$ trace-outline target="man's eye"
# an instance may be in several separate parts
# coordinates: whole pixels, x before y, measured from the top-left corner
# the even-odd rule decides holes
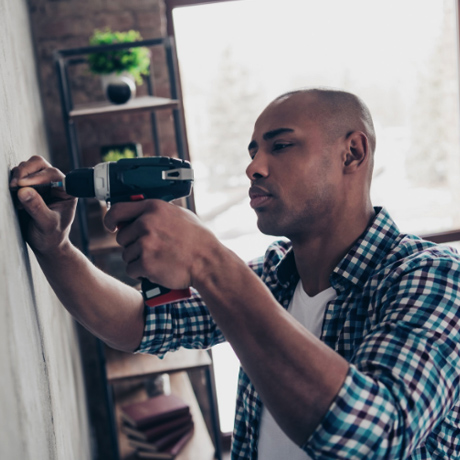
[[[273,145],[273,150],[276,151],[282,150],[292,145],[292,143],[289,143],[281,142]]]

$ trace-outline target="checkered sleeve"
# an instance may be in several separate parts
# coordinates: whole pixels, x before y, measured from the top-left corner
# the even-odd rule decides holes
[[[192,297],[187,300],[154,307],[154,308],[145,307],[145,324],[143,338],[136,353],[149,353],[163,357],[166,352],[176,350],[181,347],[196,349],[206,349],[224,341],[224,336],[212,318],[207,308],[196,290],[192,290]]]
[[[153,308],[145,307],[145,324],[143,338],[136,352],[154,354],[162,358],[169,351],[174,351],[181,347],[197,349],[206,349],[225,341],[225,337],[214,321],[200,295],[195,289],[191,288],[192,297],[188,300],[157,306]],[[261,277],[263,270],[263,258],[259,258],[249,262],[248,266]]]
[[[345,382],[322,422],[303,448],[314,458],[329,459],[343,458],[364,459],[406,459],[424,444],[427,437],[458,403],[460,384],[460,272],[458,262],[453,258],[439,256],[417,258],[407,261],[389,273],[380,289],[376,290],[372,300],[373,308],[366,312],[369,316],[369,329],[352,358]],[[455,434],[446,432],[442,434],[447,446],[453,444],[447,439]],[[448,458],[459,458],[459,452],[446,452]]]

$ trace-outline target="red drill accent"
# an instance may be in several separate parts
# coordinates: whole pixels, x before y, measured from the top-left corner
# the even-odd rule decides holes
[[[191,297],[191,292],[189,287],[185,289],[177,290],[172,290],[169,292],[159,296],[146,300],[145,302],[149,307],[153,307],[164,304],[187,299]]]

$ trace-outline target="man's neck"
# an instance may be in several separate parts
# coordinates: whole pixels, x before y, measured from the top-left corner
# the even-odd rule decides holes
[[[310,234],[303,238],[291,239],[297,269],[304,289],[308,295],[313,296],[330,287],[330,283],[329,278],[334,269],[351,248],[355,242],[368,226],[375,216],[373,208],[360,216],[344,219],[338,222],[334,225],[330,224],[327,229],[319,232],[315,235]]]

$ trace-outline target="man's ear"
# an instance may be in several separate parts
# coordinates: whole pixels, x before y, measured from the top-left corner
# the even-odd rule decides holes
[[[343,169],[345,174],[354,173],[367,161],[370,154],[369,147],[369,143],[366,135],[360,131],[353,131],[346,136],[346,149],[343,155]]]

